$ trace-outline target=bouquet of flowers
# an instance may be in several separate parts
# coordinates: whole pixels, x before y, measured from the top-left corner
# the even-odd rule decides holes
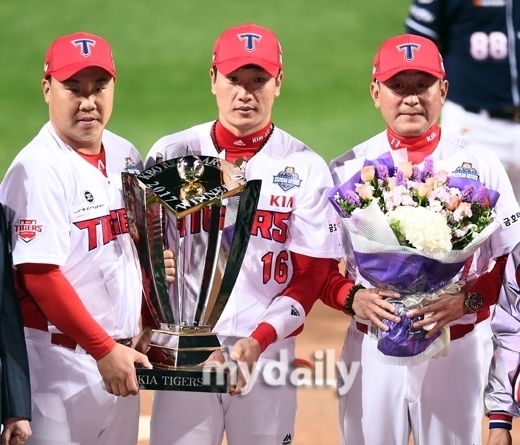
[[[447,344],[439,334],[429,339],[424,338],[427,331],[414,329],[412,325],[416,320],[407,318],[404,314],[412,309],[426,306],[434,301],[443,293],[456,293],[461,286],[453,288],[452,281],[462,269],[465,263],[499,226],[493,209],[499,196],[498,192],[489,189],[483,184],[473,179],[451,176],[445,171],[435,171],[433,160],[428,156],[424,161],[422,170],[410,162],[402,162],[395,168],[390,152],[374,160],[365,160],[363,168],[344,184],[334,187],[329,194],[329,199],[341,217],[349,238],[350,255],[358,273],[372,285],[397,291],[401,294],[401,299],[392,300],[401,319],[399,323],[383,320],[389,327],[389,331],[378,330],[378,349],[384,356],[413,359],[387,359],[386,363],[403,364],[416,364],[439,353]]]

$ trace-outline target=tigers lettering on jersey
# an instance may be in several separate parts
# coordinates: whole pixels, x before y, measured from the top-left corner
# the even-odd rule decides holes
[[[88,250],[90,251],[95,249],[100,245],[105,245],[115,240],[117,235],[129,232],[126,210],[124,209],[113,210],[107,215],[96,217],[86,220],[75,222],[73,224],[81,230],[87,230],[88,234]],[[101,237],[98,241],[98,226],[101,226]]]
[[[251,236],[260,236],[265,239],[275,241],[283,244],[287,240],[288,234],[288,222],[291,216],[291,212],[287,213],[274,212],[265,210],[257,210],[251,233]]]
[[[44,230],[42,224],[38,224],[37,219],[31,219],[28,218],[24,219],[19,219],[18,224],[13,224],[14,230],[17,235],[19,239],[26,243],[34,241],[38,235],[42,234]]]
[[[265,239],[284,244],[288,237],[288,223],[291,216],[291,212],[285,213],[262,210],[258,209],[256,212],[251,232],[251,236],[260,236]],[[194,234],[200,233],[201,231],[208,232],[210,223],[210,209],[206,207],[202,211],[198,211],[190,215],[189,223],[185,222],[187,218],[182,218],[177,220],[178,233],[181,238],[186,236],[187,233]],[[220,218],[220,228],[223,229],[225,220],[226,209],[222,206]]]

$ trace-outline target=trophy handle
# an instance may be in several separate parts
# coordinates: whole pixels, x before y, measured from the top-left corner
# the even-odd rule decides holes
[[[148,189],[143,190],[136,176],[123,171],[122,176],[123,193],[125,201],[129,230],[137,251],[141,268],[144,296],[157,328],[163,323],[174,324],[174,318],[167,286],[164,265],[163,222],[161,218],[161,207],[160,203],[147,198]]]
[[[200,325],[209,298],[209,294],[216,268],[216,258],[217,248],[219,245],[220,229],[220,208],[213,204],[210,208],[210,222],[208,238],[208,244],[203,274],[202,279],[194,321],[195,326]]]
[[[217,296],[214,305],[208,318],[207,325],[214,327],[221,315],[228,301],[239,273],[247,248],[260,195],[262,180],[249,180],[240,195],[235,231],[231,245],[228,259]]]

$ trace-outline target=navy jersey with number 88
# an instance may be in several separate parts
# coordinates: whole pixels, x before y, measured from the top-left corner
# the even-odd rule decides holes
[[[410,14],[406,21],[407,32],[422,35],[436,41],[443,55],[447,77],[450,83],[448,95],[448,99],[467,108],[497,110],[520,106],[519,80],[520,62],[520,2],[516,0],[414,0],[410,8]]]

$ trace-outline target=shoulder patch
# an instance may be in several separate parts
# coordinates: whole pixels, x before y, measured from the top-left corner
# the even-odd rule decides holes
[[[44,229],[42,224],[38,224],[37,219],[19,219],[18,223],[13,224],[14,231],[18,239],[26,243],[30,243],[38,236],[43,233]]]

